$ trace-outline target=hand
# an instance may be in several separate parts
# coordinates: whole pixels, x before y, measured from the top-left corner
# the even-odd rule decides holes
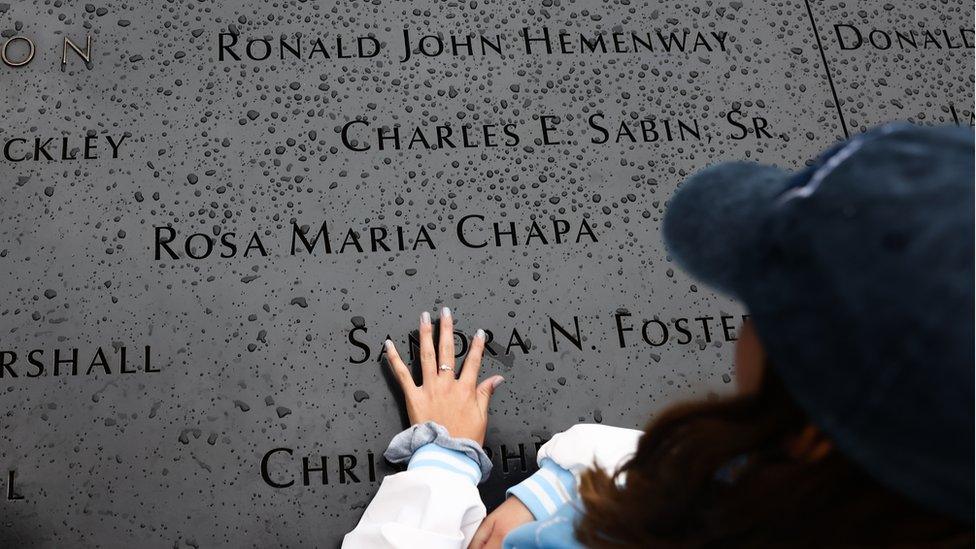
[[[511,496],[484,519],[472,539],[468,549],[493,549],[500,548],[505,537],[514,529],[536,519],[527,508],[517,497]]]
[[[477,380],[485,344],[485,332],[479,329],[472,340],[471,347],[465,359],[459,377],[455,371],[453,320],[449,309],[445,307],[441,311],[439,331],[439,345],[435,354],[433,339],[433,328],[429,314],[425,311],[421,316],[420,329],[420,357],[422,373],[422,386],[416,387],[409,369],[401,359],[392,341],[387,340],[385,346],[387,359],[393,370],[404,393],[409,420],[412,425],[432,421],[444,426],[452,437],[468,438],[483,445],[487,424],[489,401],[495,389],[505,379],[496,375],[477,385]]]

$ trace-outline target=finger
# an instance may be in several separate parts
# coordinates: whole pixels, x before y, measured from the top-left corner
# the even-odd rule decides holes
[[[485,549],[500,549],[503,547],[503,543],[505,536],[504,534],[497,530],[493,532],[495,535],[491,536],[485,545]]]
[[[445,364],[453,368],[455,366],[454,345],[453,320],[451,312],[448,307],[443,307],[440,314],[438,356],[437,354],[438,364]],[[441,372],[439,370],[438,374],[454,376],[454,369]]]
[[[399,355],[392,340],[387,339],[385,343],[385,352],[387,360],[402,389],[405,394],[408,390],[416,388],[410,372],[408,368]]]
[[[483,411],[487,412],[490,400],[497,387],[505,380],[501,375],[496,375],[480,383],[477,388],[477,395],[476,397],[479,405]]]
[[[494,525],[494,520],[490,517],[486,517],[481,524],[475,533],[468,547],[470,549],[482,549],[487,543],[492,533]]]
[[[486,339],[486,335],[483,329],[478,329],[473,337],[471,345],[467,355],[464,360],[460,376],[461,381],[473,387],[477,382],[478,375],[481,365]]]
[[[437,367],[436,356],[433,341],[433,330],[429,312],[425,311],[421,314],[419,331],[420,335],[420,355],[422,375],[423,376],[422,385],[436,378],[437,374]]]

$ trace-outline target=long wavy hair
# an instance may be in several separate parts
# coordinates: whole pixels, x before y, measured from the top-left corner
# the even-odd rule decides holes
[[[974,547],[973,525],[937,514],[882,486],[835,449],[817,453],[809,450],[824,447],[825,438],[816,431],[768,366],[759,393],[674,406],[649,423],[633,457],[613,475],[594,468],[583,474],[579,483],[584,512],[576,528],[576,538],[590,548],[779,547],[860,547],[864,546],[927,547]]]

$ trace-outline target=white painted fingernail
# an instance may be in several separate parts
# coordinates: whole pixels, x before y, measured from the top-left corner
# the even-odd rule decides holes
[[[431,324],[431,319],[430,315],[428,311],[424,311],[421,315],[421,323],[425,325],[427,325]]]
[[[501,383],[505,381],[505,379],[504,378],[499,376],[492,380],[491,384],[492,384],[493,389],[497,388]]]
[[[474,336],[477,340],[478,339],[484,340],[486,336],[485,331],[482,329],[478,329],[475,334]]]
[[[388,339],[386,339],[384,344],[387,351],[392,351],[394,348],[394,344],[392,340]]]
[[[443,307],[441,311],[441,318],[450,318],[451,316],[451,312],[449,308],[450,307]]]

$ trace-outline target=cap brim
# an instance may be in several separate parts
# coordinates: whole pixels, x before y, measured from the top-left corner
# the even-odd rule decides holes
[[[792,173],[777,167],[744,162],[731,162],[713,166],[696,173],[679,186],[667,208],[662,227],[664,242],[673,259],[689,274],[719,291],[741,299],[750,273],[758,269],[758,246],[763,226],[776,206],[776,201],[793,183],[795,178]]]

